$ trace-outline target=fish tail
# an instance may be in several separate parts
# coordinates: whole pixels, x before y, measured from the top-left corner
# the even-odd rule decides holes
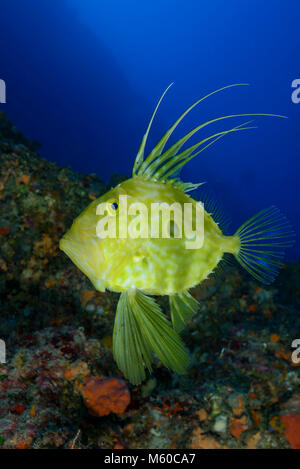
[[[285,252],[285,249],[293,245],[294,233],[284,215],[275,207],[272,206],[259,212],[244,223],[231,238],[236,241],[236,247],[235,252],[231,251],[235,256],[239,263],[255,278],[265,284],[269,284],[273,282],[281,267]]]

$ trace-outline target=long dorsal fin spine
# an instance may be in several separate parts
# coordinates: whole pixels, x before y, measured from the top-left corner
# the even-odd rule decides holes
[[[285,117],[280,115],[263,113],[253,113],[233,114],[215,118],[201,124],[193,129],[172,145],[163,153],[164,148],[175,129],[184,117],[198,104],[210,96],[231,87],[247,85],[246,83],[237,83],[220,88],[206,95],[191,105],[187,110],[183,112],[171,127],[167,131],[159,141],[144,161],[144,152],[147,139],[154,117],[161,102],[164,96],[171,85],[165,90],[158,103],[153,113],[139,149],[134,165],[133,172],[133,177],[139,177],[145,180],[159,181],[179,187],[186,192],[192,190],[192,184],[188,183],[180,185],[179,173],[184,165],[190,160],[221,138],[229,133],[241,130],[251,129],[256,127],[245,127],[248,122],[224,131],[218,132],[210,136],[205,138],[183,151],[179,152],[182,147],[196,132],[213,123],[231,118],[236,118],[246,116],[254,116]],[[204,143],[208,144],[199,149]]]
[[[185,116],[196,106],[201,102],[213,95],[226,89],[237,86],[247,86],[250,84],[244,83],[238,83],[234,84],[228,85],[213,91],[207,94],[198,100],[190,106],[187,110],[183,112],[167,132],[162,137],[154,148],[150,153],[147,158],[149,164],[158,156],[160,156],[167,142],[175,129]],[[142,143],[141,147],[143,145],[143,141]],[[135,163],[134,167],[137,165]]]
[[[155,160],[151,159],[151,153],[146,159],[140,168],[140,173],[145,179],[149,179],[150,166],[152,175],[156,167],[161,166],[165,160],[171,158],[176,155],[176,154],[183,144],[195,133],[201,129],[213,123],[223,120],[231,118],[244,117],[264,116],[273,117],[278,117],[285,118],[285,116],[272,114],[262,113],[244,113],[240,114],[235,114],[223,116],[209,120],[202,124],[198,126],[181,139],[178,141],[163,154],[158,155]],[[174,152],[170,152],[172,148],[174,148]],[[179,148],[176,148],[178,144]],[[183,143],[181,144],[181,140]]]
[[[256,128],[255,126],[247,127],[240,127],[248,123],[245,123],[233,128],[225,131],[219,132],[208,137],[202,140],[175,157],[174,160],[176,161],[171,161],[164,166],[166,172],[160,173],[159,180],[161,179],[165,180],[171,176],[175,172],[182,168],[186,163],[221,138],[232,132],[251,129]],[[198,152],[194,153],[192,152],[196,149],[202,144],[210,140],[213,140],[198,151]],[[173,163],[172,165],[169,163]]]
[[[151,161],[150,154],[142,165],[140,169],[140,173],[145,177],[151,168],[152,171],[157,166],[157,162],[159,164],[164,160],[170,157],[175,156],[183,145],[197,132],[206,126],[217,121],[222,120],[233,117],[237,117],[246,116],[243,114],[236,115],[228,115],[213,119],[201,124],[195,128],[183,137],[177,141],[165,152],[161,155],[157,155],[155,159]]]
[[[133,170],[133,175],[137,174],[141,165],[143,161],[144,157],[145,148],[148,136],[155,116],[160,104],[168,90],[173,84],[172,82],[165,90],[159,100],[152,115],[145,133],[144,135],[139,149],[137,155],[134,165]]]

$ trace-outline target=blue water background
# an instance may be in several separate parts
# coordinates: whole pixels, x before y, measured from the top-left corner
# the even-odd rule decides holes
[[[229,89],[210,98],[193,111],[178,128],[174,138],[178,138],[202,121],[222,115],[249,112],[266,112],[286,115],[289,119],[255,118],[258,129],[227,136],[198,156],[183,171],[183,179],[195,182],[205,181],[232,219],[232,230],[259,210],[275,203],[287,216],[300,236],[299,201],[300,105],[292,102],[292,81],[300,77],[299,1],[293,0],[227,0],[160,0],[144,1],[126,0],[10,0],[0,4],[0,78],[5,80],[7,88],[7,103],[0,106],[27,137],[42,142],[41,155],[52,161],[70,165],[77,171],[97,174],[107,182],[114,171],[130,175],[136,153],[151,113],[160,95],[170,82],[175,82],[161,106],[149,140],[149,150],[182,111],[201,96],[224,85],[242,82],[252,86]],[[199,137],[231,127],[228,120],[207,128]],[[288,260],[299,259],[300,242],[289,251]],[[233,126],[246,119],[232,120]]]

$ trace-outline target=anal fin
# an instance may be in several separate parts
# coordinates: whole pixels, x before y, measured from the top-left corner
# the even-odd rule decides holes
[[[182,293],[170,296],[169,298],[171,315],[172,323],[174,328],[178,333],[183,330],[187,322],[191,319],[193,315],[197,310],[199,306],[198,302],[190,294],[188,291]]]

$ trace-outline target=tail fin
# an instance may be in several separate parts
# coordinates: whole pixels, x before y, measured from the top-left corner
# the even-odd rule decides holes
[[[279,271],[284,257],[285,249],[293,244],[294,233],[287,220],[276,207],[272,206],[255,215],[243,224],[234,235],[240,239],[240,248],[238,252],[235,256],[241,265],[255,278],[263,283],[268,284],[272,283]]]

